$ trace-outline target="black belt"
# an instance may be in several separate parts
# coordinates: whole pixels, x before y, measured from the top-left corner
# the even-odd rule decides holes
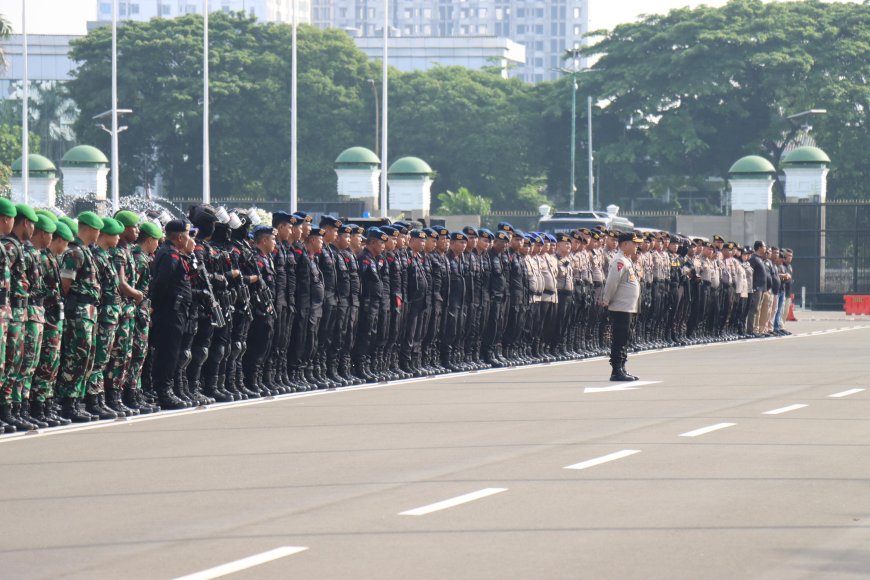
[[[98,303],[98,299],[78,293],[73,292],[69,294],[69,304],[79,303],[83,304],[94,305]]]
[[[28,298],[13,297],[9,300],[11,308],[26,308],[28,305]]]

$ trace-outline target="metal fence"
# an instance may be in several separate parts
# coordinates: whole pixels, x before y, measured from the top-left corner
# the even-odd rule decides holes
[[[870,294],[870,201],[830,201],[824,204],[812,203],[785,203],[780,206],[780,246],[794,250],[795,292],[799,294],[801,287],[806,287],[808,307],[819,309],[841,309],[843,305],[843,296],[847,294]]]

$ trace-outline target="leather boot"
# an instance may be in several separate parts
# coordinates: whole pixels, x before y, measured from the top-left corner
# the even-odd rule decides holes
[[[42,429],[49,427],[49,423],[44,420],[41,402],[36,401],[32,402],[26,398],[21,404],[21,412],[20,414],[22,419],[31,423]],[[31,411],[33,403],[37,403],[36,407],[37,413],[41,417],[34,417]]]
[[[12,403],[11,408],[12,424],[20,431],[30,431],[38,429],[37,425],[22,417],[21,412],[22,403]]]
[[[74,423],[84,423],[92,421],[90,414],[84,414],[79,411],[76,398],[70,397],[64,397],[61,401],[61,416],[69,420]]]
[[[133,416],[139,415],[143,413],[141,406],[142,404],[137,395],[137,390],[135,387],[127,385],[120,393],[121,400],[125,407],[130,410]]]
[[[85,395],[85,402],[86,410],[93,415],[95,415],[101,420],[117,419],[120,416],[115,412],[108,408],[102,398],[103,394],[99,393],[100,394]]]
[[[66,418],[60,416],[58,412],[59,410],[56,406],[55,402],[53,398],[47,398],[43,404],[44,413],[50,424],[53,422],[58,424],[58,426],[63,426],[71,424],[72,421]]]
[[[52,417],[50,411],[50,406],[45,402],[37,400],[30,401],[30,415],[38,424],[43,423],[50,427],[56,427],[64,424],[64,422],[58,419],[57,420]]]
[[[167,384],[158,392],[158,401],[161,408],[165,410],[175,410],[188,408],[190,406],[184,401],[177,397],[171,385]]]
[[[634,381],[638,379],[633,376],[626,373],[623,367],[619,366],[614,366],[610,379],[610,381]]]
[[[32,431],[37,429],[37,427],[29,422],[23,421],[18,417],[15,416],[14,411],[14,405],[18,405],[13,403],[14,404],[5,404],[0,407],[0,420],[13,427],[15,431]],[[4,426],[4,431],[6,430]]]
[[[219,389],[219,378],[216,376],[208,376],[203,378],[203,384],[202,391],[205,397],[211,398],[215,402],[230,402],[234,400],[232,394],[223,391]]]
[[[114,412],[120,417],[128,417],[133,415],[133,411],[121,402],[120,392],[116,389],[107,387],[104,394],[105,404],[110,410]]]

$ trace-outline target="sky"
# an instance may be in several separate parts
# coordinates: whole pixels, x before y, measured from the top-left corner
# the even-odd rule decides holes
[[[28,18],[28,32],[36,34],[86,34],[86,21],[96,18],[96,0],[0,0],[0,13],[11,22],[16,33],[21,31],[22,1],[26,2]],[[590,11],[590,30],[611,28],[619,23],[633,21],[641,14],[663,13],[675,8],[705,4],[711,6],[720,6],[726,4],[725,0],[591,0]],[[834,0],[857,2],[861,0]]]

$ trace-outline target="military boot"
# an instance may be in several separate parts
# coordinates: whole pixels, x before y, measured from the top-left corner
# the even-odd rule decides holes
[[[84,423],[92,421],[91,415],[82,413],[78,408],[77,399],[73,397],[64,397],[61,401],[61,417],[65,418],[74,423]]]
[[[203,380],[203,384],[202,391],[205,396],[210,398],[217,402],[230,402],[234,400],[234,396],[230,393],[224,391],[219,388],[220,384],[220,379],[216,376],[206,376]]]
[[[117,419],[119,416],[116,412],[108,408],[102,398],[102,393],[98,394],[85,395],[85,408],[90,414],[95,415],[101,420]]]
[[[58,426],[63,426],[71,424],[72,421],[59,415],[59,410],[53,398],[47,398],[43,404],[44,412],[46,417],[50,424],[54,422],[58,423]]]
[[[53,419],[50,414],[49,407],[45,402],[37,400],[30,401],[30,416],[37,424],[44,423],[48,427],[54,427],[62,425],[63,422]]]
[[[23,421],[15,415],[14,410],[15,410],[14,405],[18,405],[13,403],[0,406],[0,420],[14,428],[14,431],[32,431],[37,429],[36,425]],[[6,429],[4,426],[4,432]]]
[[[133,415],[133,411],[122,402],[120,393],[117,389],[111,388],[106,388],[104,396],[105,398],[105,405],[119,416],[124,417],[124,416],[128,417]]]
[[[177,397],[170,385],[165,385],[158,394],[158,401],[161,409],[168,410],[176,410],[188,408],[190,406],[184,401]]]
[[[40,429],[49,428],[49,423],[44,420],[44,417],[34,417],[31,411],[31,401],[27,399],[22,401],[20,415],[22,419],[35,425]],[[37,406],[39,416],[43,415],[41,403]]]

